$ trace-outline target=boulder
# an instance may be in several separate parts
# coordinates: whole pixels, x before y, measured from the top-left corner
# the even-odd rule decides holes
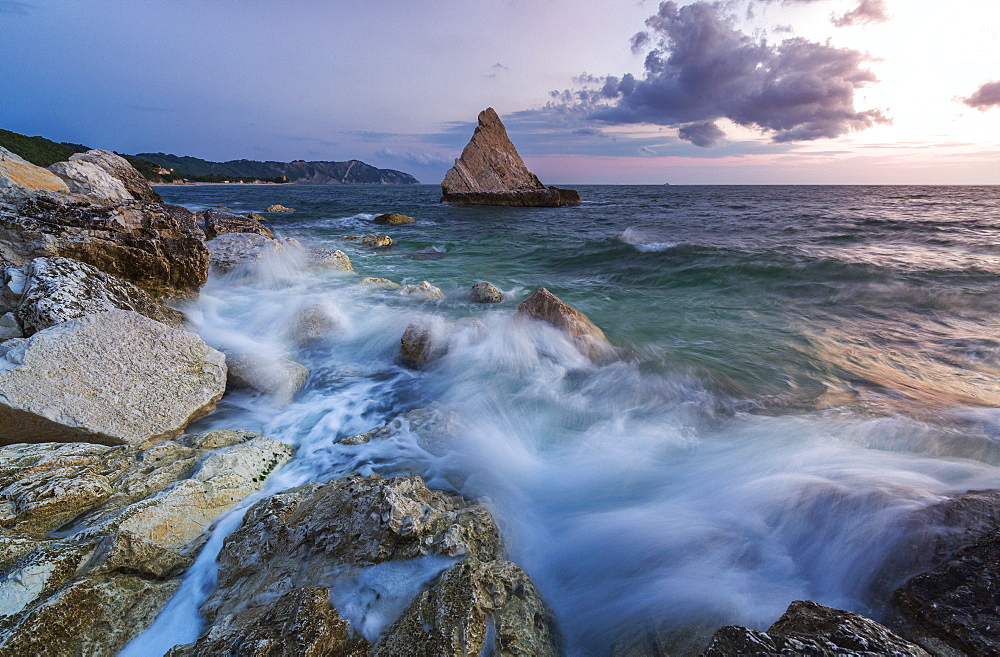
[[[248,219],[259,222],[263,222],[268,219],[259,213],[253,212],[249,212],[247,216]]]
[[[366,234],[358,236],[344,236],[340,239],[351,241],[358,241],[363,245],[375,249],[386,248],[392,246],[393,242],[392,238],[387,235]]]
[[[56,195],[45,192],[22,193],[0,204],[0,258],[17,265],[25,264],[37,257],[62,256],[85,262],[107,273],[137,285],[155,298],[171,295],[189,295],[197,292],[208,278],[209,254],[204,243],[204,235],[191,212],[178,206],[137,201],[127,201],[111,205],[96,205],[79,196]]]
[[[207,621],[206,633],[195,643],[174,650],[177,655],[211,654],[211,645],[238,645],[266,630],[265,618],[287,618],[284,600],[329,599],[330,589],[340,581],[358,576],[367,568],[389,562],[405,565],[428,555],[440,556],[438,569],[466,556],[488,563],[501,558],[500,535],[488,511],[451,494],[428,489],[419,477],[382,478],[374,475],[299,486],[256,503],[247,513],[239,529],[227,537],[218,558],[219,566],[218,587],[201,609]],[[297,628],[293,635],[297,639],[320,633],[318,626],[337,618],[320,603],[308,615],[316,625]],[[400,654],[436,654],[420,650],[420,643]]]
[[[89,197],[100,203],[112,203],[133,199],[121,181],[107,173],[104,169],[92,163],[84,161],[75,161],[71,162],[57,162],[47,168],[64,181],[71,192]]]
[[[295,395],[305,386],[309,376],[309,369],[298,363],[279,357],[248,353],[227,356],[228,376],[228,385],[233,388],[251,389],[269,396],[275,406],[284,406],[290,403]]]
[[[274,213],[289,212],[293,211],[293,208],[288,208],[279,204],[274,204],[265,208],[264,212]]]
[[[401,287],[399,284],[385,278],[371,277],[367,277],[359,281],[359,285],[376,287],[386,289],[396,289]]]
[[[224,273],[232,270],[240,266],[254,265],[263,259],[301,250],[300,242],[291,238],[269,238],[262,234],[242,233],[225,233],[205,243],[209,253],[211,265],[214,270]]]
[[[182,313],[153,301],[147,294],[134,285],[105,273],[90,265],[71,259],[70,258],[37,258],[28,265],[25,287],[17,309],[17,316],[25,336],[69,320],[101,312],[120,309],[133,311],[172,327],[181,328],[184,318]]]
[[[224,233],[249,233],[262,235],[273,240],[274,236],[272,231],[255,220],[239,215],[214,209],[207,209],[202,215],[204,219],[204,228],[207,238],[211,240]]]
[[[64,181],[51,172],[41,167],[36,166],[12,152],[0,147],[0,194],[4,194],[11,190],[45,190],[53,192],[70,192]]]
[[[473,301],[479,303],[494,303],[502,301],[503,295],[501,290],[491,283],[483,281],[473,285],[471,289],[471,296]]]
[[[179,435],[190,422],[212,411],[225,390],[226,367],[223,355],[207,346],[196,334],[171,328],[132,311],[114,310],[78,318],[50,327],[7,348],[0,361],[0,426],[4,426],[0,442],[92,442],[111,445],[170,438]]]
[[[573,340],[580,351],[593,360],[602,360],[613,354],[614,348],[607,339],[601,329],[594,324],[582,313],[564,302],[544,288],[540,288],[520,305],[515,318],[533,319],[545,322],[567,333]]]
[[[445,330],[442,324],[425,318],[421,318],[410,323],[405,330],[400,341],[400,350],[403,361],[409,367],[418,368],[436,360],[446,352],[446,347],[444,343]]]
[[[403,214],[394,212],[379,214],[373,220],[375,224],[392,225],[397,225],[416,222],[413,218]]]
[[[324,304],[316,303],[307,306],[297,311],[289,320],[285,333],[288,339],[299,347],[308,347],[317,345],[327,340],[341,328],[340,323],[334,314]]]
[[[354,271],[349,257],[340,250],[336,250],[320,248],[313,248],[308,250],[307,255],[307,262],[312,266],[321,269],[325,269],[337,271]]]
[[[544,186],[535,175],[528,170],[509,137],[501,120],[492,108],[488,108],[479,114],[478,124],[470,141],[453,167],[447,172],[442,185],[442,201],[460,205],[549,206],[557,206],[581,203],[577,191]]]
[[[415,296],[426,301],[435,301],[445,299],[443,292],[438,288],[432,285],[427,281],[423,281],[415,285],[406,285],[401,287],[399,291],[400,295]]]
[[[245,496],[260,489],[268,473],[290,458],[291,447],[244,431],[218,431],[186,437],[183,441],[113,447],[90,444],[22,444],[0,447],[0,506],[5,510],[0,536],[0,653],[13,655],[50,654],[114,655],[132,638],[147,627],[179,585],[179,578],[198,552],[205,527]]]
[[[83,153],[77,153],[69,157],[69,162],[89,162],[99,167],[122,183],[132,198],[143,201],[162,203],[162,199],[145,178],[124,158],[110,151],[99,149],[93,149]]]
[[[766,633],[738,626],[728,626],[719,630],[702,653],[703,657],[728,657],[732,655],[810,655],[836,657],[869,657],[873,655],[883,655],[901,657],[930,657],[921,647],[907,641],[875,622],[857,614],[824,606],[811,601],[794,601]]]

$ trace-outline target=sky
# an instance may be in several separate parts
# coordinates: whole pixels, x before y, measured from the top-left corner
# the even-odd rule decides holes
[[[0,128],[132,154],[157,151],[216,160],[361,160],[376,166],[409,172],[425,183],[438,184],[471,136],[479,111],[494,106],[528,166],[547,184],[1000,184],[1000,4],[992,0],[728,0],[719,1],[557,0],[0,0]]]

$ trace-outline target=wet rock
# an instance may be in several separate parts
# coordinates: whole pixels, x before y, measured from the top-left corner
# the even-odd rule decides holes
[[[203,214],[205,226],[204,230],[208,239],[212,240],[220,235],[228,233],[245,233],[258,234],[271,239],[275,238],[271,230],[254,220],[243,216],[214,209],[207,209]]]
[[[55,195],[47,192],[20,193],[0,204],[0,258],[17,265],[25,264],[37,257],[67,257],[87,263],[107,273],[135,284],[155,298],[171,295],[188,295],[197,292],[208,278],[209,254],[204,243],[204,233],[198,226],[193,214],[181,207],[137,201],[127,201],[111,205],[95,205],[80,196]]]
[[[554,620],[528,576],[514,563],[506,561],[481,562],[474,557],[455,565],[441,575],[431,588],[420,593],[399,619],[391,626],[373,652],[377,657],[408,654],[431,655],[529,655],[537,657],[555,656],[560,654]]]
[[[373,220],[375,224],[393,225],[397,225],[416,222],[417,221],[413,218],[403,214],[394,212],[379,214]]]
[[[37,258],[28,265],[25,287],[17,310],[17,317],[26,337],[54,325],[80,317],[117,309],[130,310],[175,328],[181,328],[185,316],[178,311],[155,302],[143,291],[134,285],[105,273],[90,265],[72,259],[58,258]]]
[[[426,301],[435,301],[445,299],[443,292],[438,288],[432,285],[427,281],[423,281],[415,285],[406,285],[401,287],[399,291],[400,295],[414,296]]]
[[[424,318],[420,318],[410,323],[405,330],[400,341],[400,351],[404,363],[410,367],[419,368],[441,357],[447,350],[445,342],[446,330],[442,322]]]
[[[503,297],[501,290],[491,283],[483,281],[477,283],[472,286],[471,291],[472,301],[479,303],[494,303],[502,301]]]
[[[120,180],[110,175],[102,168],[92,163],[84,161],[74,161],[72,162],[57,162],[47,168],[64,181],[71,192],[84,195],[93,199],[99,203],[112,203],[133,199]]]
[[[706,657],[728,657],[732,655],[811,655],[835,657],[868,657],[872,655],[890,655],[898,657],[930,657],[928,653],[918,646],[907,641],[872,620],[850,612],[834,609],[809,601],[794,601],[778,620],[765,633],[738,626],[724,627],[717,632],[702,654]]]
[[[408,431],[416,436],[418,445],[429,453],[440,456],[447,452],[453,443],[469,426],[457,412],[440,409],[419,408],[411,410],[394,418],[384,426],[358,435],[343,438],[338,443],[348,445],[357,445],[367,443],[373,440],[382,440],[396,436],[404,431]]]
[[[74,162],[82,161],[96,165],[121,182],[132,198],[143,201],[162,203],[162,199],[145,178],[124,158],[110,151],[99,149],[93,149],[83,153],[77,153],[70,156],[69,161]]]
[[[260,214],[255,212],[249,212],[247,216],[248,219],[259,222],[263,222],[267,221],[267,218]]]
[[[354,235],[348,236],[344,236],[340,239],[351,241],[358,241],[363,245],[375,249],[387,248],[393,245],[393,241],[390,236],[386,235],[368,234],[358,236]]]
[[[16,442],[93,442],[105,444],[139,443],[144,441],[169,438],[179,435],[188,423],[212,411],[225,390],[226,368],[223,355],[207,346],[193,333],[177,330],[128,310],[114,310],[74,319],[39,332],[7,350],[0,361],[0,424],[5,427],[0,440],[5,444]]]
[[[246,353],[231,356],[227,355],[228,383],[229,387],[249,389],[268,395],[275,406],[282,406],[289,404],[293,398],[305,385],[309,376],[309,370],[303,365],[283,358],[258,354]]]
[[[368,277],[359,281],[359,285],[369,286],[387,289],[396,289],[402,287],[398,284],[386,278]]]
[[[293,211],[293,208],[288,208],[279,204],[274,204],[265,208],[264,212],[274,213],[289,212]]]
[[[318,248],[311,248],[307,254],[307,262],[311,265],[318,268],[341,271],[353,271],[353,267],[348,256],[341,251],[337,250]]]
[[[56,192],[69,192],[67,185],[57,176],[44,168],[36,166],[10,151],[0,147],[0,195],[12,189],[45,190]]]
[[[192,646],[185,646],[181,654],[205,654],[219,637],[226,637],[232,647],[261,632],[267,617],[285,618],[283,600],[322,599],[337,578],[376,564],[433,555],[452,557],[475,557],[482,562],[495,561],[501,554],[499,532],[487,511],[445,492],[429,490],[419,477],[382,478],[375,475],[368,477],[355,477],[322,484],[310,483],[263,500],[249,509],[240,528],[227,538],[220,553],[218,588],[201,609],[209,624],[206,633]],[[318,606],[318,625],[334,618],[323,605]],[[308,635],[316,626],[298,627],[294,636]]]
[[[302,247],[297,240],[286,238],[273,239],[263,235],[248,233],[226,233],[206,242],[206,246],[210,255],[212,269],[223,273],[233,270],[241,266],[251,266],[258,263],[264,259],[300,251]]]
[[[222,431],[187,437],[186,441],[112,447],[92,444],[22,444],[0,447],[0,505],[6,512],[0,527],[0,654],[52,654],[113,655],[151,622],[180,583],[178,578],[197,553],[205,526],[244,497],[260,488],[268,473],[290,457],[290,447],[248,432]],[[225,448],[210,453],[207,446]]]
[[[519,305],[516,317],[543,321],[565,332],[572,337],[578,349],[592,360],[602,360],[613,354],[614,348],[607,339],[602,330],[590,321],[584,314],[565,303],[546,289],[541,288]]]
[[[442,185],[442,201],[462,205],[549,206],[555,206],[581,203],[577,191],[544,186],[535,175],[529,171],[511,141],[499,117],[492,108],[488,108],[479,114],[477,127],[470,141],[453,167],[447,172]]]
[[[289,320],[286,332],[288,339],[300,347],[314,346],[327,340],[340,329],[340,323],[332,311],[323,304],[312,304],[297,311]]]

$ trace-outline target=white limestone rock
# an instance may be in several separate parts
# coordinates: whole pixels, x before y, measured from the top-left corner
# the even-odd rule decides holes
[[[107,173],[105,170],[93,163],[85,161],[71,161],[67,162],[58,162],[47,168],[61,179],[71,192],[84,195],[100,202],[107,202],[111,203],[127,200],[134,200],[121,181]]]

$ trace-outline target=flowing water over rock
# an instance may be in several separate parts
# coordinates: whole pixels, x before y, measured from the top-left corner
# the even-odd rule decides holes
[[[297,212],[268,218],[269,228],[310,248],[342,249],[357,272],[310,268],[299,250],[274,251],[255,262],[212,275],[199,300],[182,308],[207,344],[223,351],[286,359],[309,369],[309,383],[287,407],[268,403],[251,390],[232,392],[192,430],[239,427],[296,445],[295,458],[218,526],[170,607],[124,654],[149,654],[197,639],[202,623],[195,609],[214,592],[218,549],[252,502],[291,487],[354,475],[422,475],[430,486],[460,493],[489,507],[503,533],[507,557],[522,567],[553,611],[568,655],[606,654],[622,634],[649,624],[710,635],[723,624],[767,629],[793,601],[806,599],[880,618],[884,601],[871,598],[873,581],[900,540],[909,513],[970,489],[1000,487],[1000,341],[994,328],[1000,305],[1000,196],[998,188],[580,187],[583,206],[547,209],[455,207],[437,204],[437,187],[211,187],[158,189],[167,201],[196,211],[222,203],[241,213],[279,202]],[[518,304],[542,286],[587,315],[618,349],[616,359],[592,361],[560,330],[543,322],[514,319]],[[448,332],[447,347],[419,369],[409,369],[400,354],[400,340],[409,325],[449,326],[471,316],[476,322]],[[371,219],[390,210],[413,216],[414,224],[379,226],[396,246],[377,251],[339,237],[376,231]],[[358,285],[366,276],[414,286],[428,280],[444,296],[404,295],[390,286]],[[337,610],[355,620],[365,606],[347,582],[334,586]],[[318,306],[327,320],[320,334],[304,339],[296,316]],[[504,293],[500,303],[476,304],[468,288],[487,278]],[[444,431],[416,419],[416,408],[454,419]],[[425,248],[448,254],[439,260],[406,257]]]

